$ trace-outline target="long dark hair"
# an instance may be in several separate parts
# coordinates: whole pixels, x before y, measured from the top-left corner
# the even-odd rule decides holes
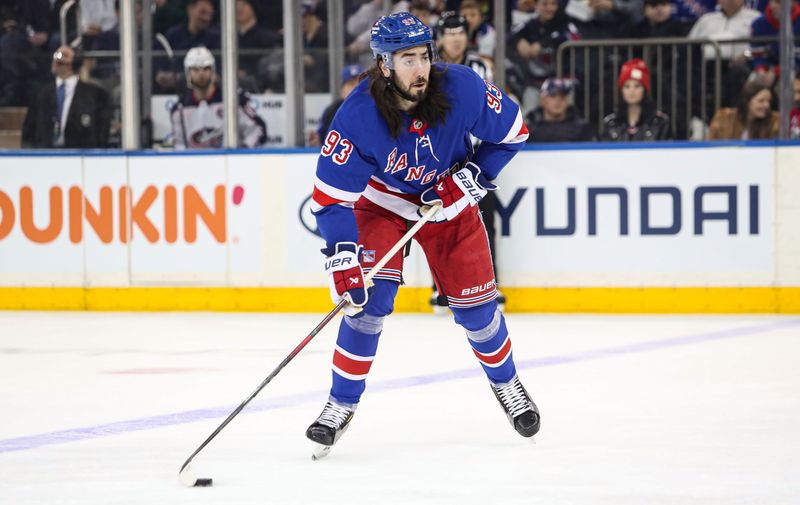
[[[764,118],[755,118],[748,121],[749,105],[752,98],[764,90],[768,90],[772,94],[771,88],[764,83],[757,80],[746,83],[741,92],[737,103],[736,110],[737,119],[748,131],[748,135],[749,139],[767,139],[772,138],[772,110],[770,110]]]
[[[396,138],[401,132],[404,122],[403,111],[398,108],[397,104],[398,96],[385,79],[380,68],[377,63],[366,72],[369,80],[369,91],[374,100],[379,111],[386,122],[392,137]],[[432,65],[428,81],[428,88],[425,98],[416,105],[408,114],[415,118],[423,121],[432,126],[438,123],[445,124],[446,114],[452,107],[441,88],[442,77],[447,70],[446,66],[441,70]]]
[[[640,124],[645,122],[655,115],[656,115],[657,109],[656,105],[649,92],[645,89],[642,100],[639,104],[641,108],[641,112],[639,122]],[[628,103],[623,98],[620,93],[617,110],[617,116],[619,120],[626,122],[628,121]]]

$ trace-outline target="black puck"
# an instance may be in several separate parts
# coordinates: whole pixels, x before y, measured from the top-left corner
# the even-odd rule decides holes
[[[196,483],[195,482],[194,487],[208,487],[212,486],[213,482],[213,479],[209,478],[197,478]]]

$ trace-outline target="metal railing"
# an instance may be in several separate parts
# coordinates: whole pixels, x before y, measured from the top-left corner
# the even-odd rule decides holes
[[[719,42],[707,39],[665,38],[648,39],[618,39],[569,41],[558,47],[556,69],[558,77],[565,77],[565,61],[569,61],[569,76],[580,80],[583,94],[584,117],[590,121],[592,99],[596,100],[598,113],[595,119],[599,125],[605,115],[607,97],[606,92],[607,88],[611,90],[612,109],[616,110],[619,98],[615,85],[622,63],[635,57],[643,58],[651,72],[651,84],[655,90],[654,102],[657,108],[669,114],[673,135],[678,129],[679,112],[685,121],[686,132],[690,132],[693,115],[694,91],[699,92],[699,116],[703,118],[707,109],[708,71],[706,65],[699,62],[700,79],[698,91],[695,85],[695,58],[703,58],[695,54],[696,50],[708,45],[714,50],[712,94],[715,111],[721,106],[722,52]],[[670,82],[665,86],[665,64],[670,66],[668,74]],[[680,74],[685,74],[685,89],[679,79]],[[664,109],[664,102],[667,95],[670,101],[668,109]],[[684,112],[679,110],[679,101],[683,102]]]
[[[67,16],[70,10],[75,6],[75,15],[76,25],[80,27],[80,6],[77,2],[77,0],[68,0],[60,7],[59,14],[61,45],[68,45],[74,47],[80,46],[81,38],[79,34],[73,42],[68,41]]]

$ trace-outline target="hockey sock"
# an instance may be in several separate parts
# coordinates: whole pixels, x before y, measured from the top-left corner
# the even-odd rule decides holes
[[[341,404],[357,404],[365,389],[365,382],[375,355],[385,316],[392,312],[394,296],[396,295],[398,286],[396,282],[377,279],[370,291],[369,300],[363,312],[354,317],[345,316],[341,322],[333,359],[331,397]]]
[[[452,308],[457,323],[465,328],[472,349],[488,378],[494,384],[506,383],[512,380],[516,374],[511,343],[503,314],[499,310],[495,302],[489,303],[467,309]]]
[[[334,353],[332,369],[333,381],[330,395],[340,403],[347,404],[355,404],[359,402],[361,396],[365,389],[365,382],[376,352],[383,318],[378,318],[365,314],[357,319],[346,315],[341,323]]]

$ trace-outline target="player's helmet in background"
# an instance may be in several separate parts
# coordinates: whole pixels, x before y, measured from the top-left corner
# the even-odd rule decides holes
[[[190,68],[201,68],[210,67],[215,73],[215,61],[212,53],[206,47],[198,46],[190,49],[187,53],[184,59],[184,69],[187,82],[189,82],[190,78],[189,72]]]
[[[424,45],[428,47],[429,55],[432,62],[436,56],[430,28],[417,18],[408,12],[399,12],[387,16],[383,16],[376,21],[371,30],[371,38],[370,45],[374,58],[381,58],[387,68],[392,69],[392,54],[403,49]]]
[[[464,33],[468,33],[468,23],[464,17],[457,12],[453,11],[450,11],[443,13],[436,25],[436,30],[439,35],[452,31],[457,32],[463,29]]]

